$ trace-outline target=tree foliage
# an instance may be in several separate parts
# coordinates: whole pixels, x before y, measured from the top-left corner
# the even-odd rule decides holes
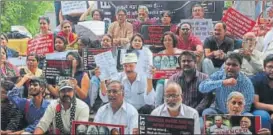
[[[39,25],[38,20],[39,16],[43,16],[46,11],[52,10],[54,9],[53,2],[51,1],[31,1],[19,0],[15,0],[13,1],[1,1],[1,31],[4,32],[8,32],[11,30],[11,26],[16,25],[21,25],[26,27],[30,32],[33,36],[39,32]]]

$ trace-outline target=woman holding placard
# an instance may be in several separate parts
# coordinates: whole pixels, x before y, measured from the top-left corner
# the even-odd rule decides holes
[[[77,41],[77,37],[78,38],[76,34],[72,32],[72,24],[68,21],[66,20],[62,22],[61,25],[61,31],[56,35],[65,37],[68,42],[68,44],[67,48],[70,49],[77,49],[77,46],[75,45]]]
[[[165,50],[164,50],[158,53],[160,54],[164,54],[173,55],[182,53],[182,50],[175,47],[177,47],[177,40],[175,34],[171,32],[165,32],[162,38],[161,37],[161,42],[164,46]]]
[[[38,21],[40,25],[40,33],[37,35],[35,36],[41,36],[51,34],[53,33],[50,31],[50,25],[49,27],[50,23],[49,17],[44,16],[40,16],[42,17],[39,17]]]

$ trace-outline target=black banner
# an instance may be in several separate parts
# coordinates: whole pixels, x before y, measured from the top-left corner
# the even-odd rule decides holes
[[[159,26],[153,25],[143,25],[141,31],[142,36],[143,34],[144,40],[144,44],[156,45],[160,45],[164,46],[161,43],[161,39],[164,33],[168,31],[170,31],[170,26],[161,26],[157,25]]]

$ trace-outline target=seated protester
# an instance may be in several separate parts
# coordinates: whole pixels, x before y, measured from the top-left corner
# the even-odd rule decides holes
[[[245,104],[245,98],[243,94],[239,92],[235,91],[233,92],[232,92],[228,95],[227,100],[227,106],[228,114],[231,115],[242,115],[244,110]],[[267,128],[263,128],[258,131],[258,134],[270,134],[270,132]],[[237,129],[242,127],[235,127],[231,129]],[[248,117],[244,117],[242,118],[246,118]]]
[[[174,24],[172,24],[173,15],[171,11],[163,11],[161,14],[161,25],[168,26],[170,26],[170,31],[174,33],[176,32],[177,28],[178,27]]]
[[[7,56],[7,51],[4,47],[0,46],[1,52],[0,50],[1,54],[0,69],[1,69],[0,74],[1,74],[1,78],[8,77],[12,77],[19,76],[19,72],[16,66],[15,66],[9,62],[7,61],[8,55]]]
[[[133,134],[133,131],[138,128],[138,113],[136,109],[130,104],[124,100],[124,97],[125,93],[123,85],[118,81],[111,81],[108,85],[107,92],[109,103],[105,104],[104,106],[100,107],[94,119],[94,122],[109,124],[125,125],[125,134]]]
[[[198,70],[201,71],[202,62],[203,56],[204,55],[203,52],[204,52],[203,48],[203,44],[200,39],[199,37],[194,36],[192,32],[192,28],[191,24],[187,22],[184,22],[180,24],[176,32],[178,41],[178,48],[184,50],[194,51],[197,57],[197,62]]]
[[[133,25],[126,20],[127,15],[127,11],[124,9],[119,8],[116,12],[116,19],[118,20],[110,24],[107,34],[111,35],[113,38],[113,45],[116,46],[121,46],[126,48],[129,42],[133,35]]]
[[[220,69],[225,60],[226,55],[228,51],[233,51],[234,47],[234,41],[230,38],[226,36],[226,24],[223,22],[219,22],[215,24],[214,31],[214,35],[206,38],[204,42],[205,57],[206,57],[203,61],[202,67],[202,71],[205,73],[210,75]]]
[[[147,7],[143,5],[139,5],[138,10],[138,15],[137,20],[133,22],[133,30],[134,34],[137,33],[141,33],[141,29],[143,25],[156,25],[157,20],[155,19],[150,19],[149,16],[149,11]]]
[[[20,90],[21,85],[16,84],[16,85],[12,90],[8,92],[8,99],[14,104],[15,104],[18,109],[24,112],[25,118],[26,122],[27,120],[27,125],[24,129],[11,133],[14,134],[33,133],[33,132],[41,117],[43,116],[46,109],[50,103],[50,102],[44,99],[43,97],[45,90],[46,87],[44,81],[43,81],[39,78],[28,76],[26,76],[30,79],[29,94],[33,97],[32,99],[20,98],[19,95],[21,88]]]
[[[82,58],[83,52],[81,51],[85,48],[98,48],[99,45],[94,45],[90,39],[90,38],[86,36],[84,37],[79,37],[78,41],[77,42],[78,46],[77,51],[78,49],[78,52]]]
[[[145,76],[140,74],[135,71],[138,59],[135,53],[127,53],[129,54],[125,54],[124,60],[122,64],[123,64],[124,72],[120,72],[117,77],[113,78],[110,79],[113,80],[117,80],[121,82],[124,86],[124,88],[125,100],[136,108],[140,114],[150,114],[150,113],[154,108],[155,92],[152,85],[152,81]],[[105,96],[106,94],[106,90],[105,81],[102,80],[101,83],[102,92]]]
[[[23,115],[22,111],[18,110],[15,105],[10,102],[7,97],[7,93],[8,91],[13,89],[14,85],[14,83],[10,81],[5,80],[1,81],[1,131],[0,133],[2,134],[6,134],[14,132],[19,130],[23,128]]]
[[[76,45],[75,45],[77,41],[77,37],[78,38],[76,34],[72,32],[72,26],[71,22],[70,22],[66,20],[64,20],[61,24],[61,31],[56,35],[61,36],[62,36],[66,38],[67,42],[68,42],[67,49],[77,49]]]
[[[182,96],[183,96],[182,92],[183,93],[181,88],[180,85],[174,82],[169,82],[166,87],[164,91],[164,104],[161,105],[152,111],[151,115],[156,116],[175,117],[190,118],[194,119],[194,134],[201,134],[200,127],[199,119],[199,115],[197,111],[195,109],[188,106],[182,103],[183,99]]]
[[[70,80],[64,80],[60,82],[59,82],[58,86],[59,94],[59,99],[51,103],[46,110],[45,113],[39,122],[35,129],[34,134],[43,134],[48,131],[49,128],[51,123],[57,127],[53,126],[53,130],[54,134],[69,134],[71,133],[72,121],[84,121],[88,122],[89,118],[89,109],[88,105],[81,100],[77,98],[76,99],[75,88],[76,84],[74,83]]]
[[[238,91],[242,93],[246,98],[246,103],[244,111],[244,114],[249,114],[250,109],[254,99],[254,89],[252,84],[249,78],[245,76],[241,71],[240,73],[240,68],[242,64],[242,60],[241,56],[237,53],[230,53],[227,57],[227,58],[224,64],[224,70],[217,71],[204,81],[200,83],[199,87],[199,91],[203,93],[214,92],[215,94],[215,104],[216,102],[215,107],[208,108],[203,111],[203,116],[209,114],[223,114],[227,113],[226,103],[227,95],[234,91]]]
[[[20,81],[17,84],[17,85],[24,86],[24,91],[22,91],[23,97],[28,97],[28,92],[29,92],[28,90],[30,78],[29,79],[30,75],[32,77],[41,77],[43,73],[43,71],[42,70],[38,68],[39,60],[39,58],[37,54],[32,53],[32,54],[27,55],[26,61],[27,67],[23,68],[20,69],[20,73],[22,77]]]
[[[194,53],[187,51],[183,51],[179,57],[179,63],[181,70],[181,71],[173,75],[169,78],[169,81],[173,81],[180,85],[183,91],[183,96],[182,94],[183,102],[184,104],[191,107],[196,109],[200,115],[201,113],[202,115],[203,110],[210,106],[211,103],[213,98],[213,94],[211,92],[206,94],[199,92],[199,86],[201,82],[208,78],[208,75],[205,74],[198,71],[197,72],[196,65],[196,57]]]
[[[76,52],[69,52],[66,57],[67,59],[72,61],[72,71],[73,83],[75,83],[76,84],[75,89],[76,93],[76,97],[77,97],[85,102],[86,102],[89,106],[90,102],[88,95],[88,90],[90,86],[90,80],[88,74],[82,70],[82,61],[80,55]],[[48,85],[48,89],[51,93],[53,96],[58,97],[59,93],[58,89],[54,88],[52,85]]]
[[[55,38],[55,43],[54,48],[55,52],[65,52],[66,51],[66,47],[68,44],[68,43],[65,37],[57,35]]]
[[[245,34],[243,38],[243,45],[242,49],[234,50],[234,52],[239,53],[243,58],[243,62],[241,68],[241,72],[248,76],[251,76],[257,73],[262,71],[262,62],[263,54],[259,51],[255,49],[256,43],[256,37],[254,33],[250,32],[249,32]]]
[[[192,15],[191,19],[205,19],[204,17],[205,11],[204,13],[204,8],[199,4],[195,4],[192,8]]]
[[[269,128],[269,130],[271,126],[270,123],[270,119],[272,122],[273,118],[273,91],[272,93],[273,87],[273,54],[269,54],[264,60],[264,72],[259,73],[252,77],[251,78],[253,84],[255,89],[255,93],[254,106],[256,110],[254,110],[253,114],[256,115],[261,116],[262,122],[262,127],[265,128]]]
[[[179,54],[183,51],[182,50],[177,48],[177,39],[175,35],[173,34],[175,33],[169,32],[165,32],[162,37],[161,42],[162,45],[164,45],[164,50],[159,52],[159,54],[166,54],[170,55]]]
[[[267,48],[264,50],[263,54],[264,53],[264,57],[266,57],[267,55],[273,54],[273,40],[271,42],[269,42],[269,44],[268,44]],[[272,33],[273,33],[273,29],[272,29]],[[273,34],[272,35],[273,35]]]
[[[87,11],[86,11],[81,15],[80,20],[81,21],[91,21],[89,20],[98,21],[103,21],[105,22],[105,28],[105,33],[107,33],[109,24],[109,22],[105,20],[105,21],[104,20],[104,15],[103,11],[102,11],[99,9],[93,9],[95,10],[91,11],[92,10],[92,6],[90,6]],[[91,17],[90,15],[91,13]]]
[[[12,49],[8,47],[8,39],[7,35],[6,35],[3,33],[1,33],[1,40],[0,44],[2,47],[6,49],[7,56],[10,57],[18,57],[19,55],[19,53],[15,50]]]

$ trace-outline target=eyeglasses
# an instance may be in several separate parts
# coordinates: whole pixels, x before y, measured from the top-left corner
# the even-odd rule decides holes
[[[110,95],[112,93],[114,95],[116,95],[120,93],[122,91],[120,90],[107,90],[107,94]]]
[[[232,105],[236,105],[236,103],[239,107],[240,106],[244,103],[240,102],[232,101],[232,103],[231,101]]]
[[[231,63],[226,63],[226,67],[227,66],[237,67],[238,65],[239,64]]]
[[[273,66],[266,66],[267,69],[272,70],[273,68]]]
[[[169,98],[175,99],[179,97],[181,95],[179,94],[172,94],[168,95],[165,95],[166,100],[167,99],[171,99]]]
[[[182,31],[189,31],[191,29],[187,28],[181,28]]]

